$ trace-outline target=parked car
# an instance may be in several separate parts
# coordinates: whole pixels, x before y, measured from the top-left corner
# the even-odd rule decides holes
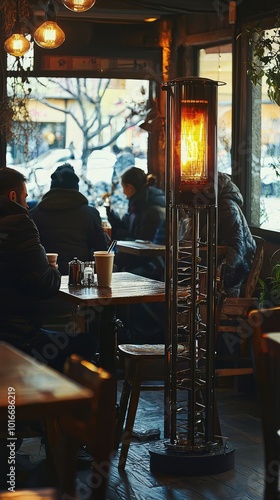
[[[27,186],[28,193],[29,195],[28,200],[40,197],[49,189],[51,180],[50,177],[52,173],[56,170],[57,166],[63,163],[68,162],[72,164],[74,168],[80,160],[73,158],[73,152],[67,148],[55,148],[47,151],[35,158],[27,162],[15,165],[7,165],[21,172],[28,179]]]
[[[30,199],[41,197],[50,188],[51,176],[58,166],[68,161],[74,168],[78,176],[81,176],[82,168],[81,151],[75,150],[73,151],[67,148],[55,148],[43,153],[36,158],[24,163],[16,165],[8,165],[24,174],[28,178],[27,187]],[[115,154],[101,150],[92,152],[88,159],[88,164],[86,177],[93,185],[105,182],[109,190],[110,188],[112,179],[113,167],[115,160]]]
[[[55,148],[47,151],[28,162],[22,164],[10,166],[20,171],[27,177],[28,203],[38,201],[50,188],[51,176],[58,166],[66,162],[70,163],[74,168],[77,175],[81,178],[82,170],[82,166],[81,151],[64,148]],[[104,194],[112,192],[112,184],[114,169],[116,162],[116,155],[105,149],[103,150],[95,150],[89,155],[87,166],[86,181],[80,180],[80,190],[84,195],[88,197],[90,203],[97,207],[102,206],[104,202],[103,198]],[[126,209],[127,205],[127,200],[123,193],[120,185],[119,189],[112,198],[111,202],[123,213]],[[135,165],[147,171],[147,160],[135,158]],[[128,168],[128,165],[123,166]]]

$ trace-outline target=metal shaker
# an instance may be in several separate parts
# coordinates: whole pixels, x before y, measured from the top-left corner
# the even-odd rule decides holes
[[[84,263],[80,261],[79,261],[77,257],[73,257],[75,258],[70,262],[69,263],[69,286],[77,286],[82,284],[83,276],[83,271]]]

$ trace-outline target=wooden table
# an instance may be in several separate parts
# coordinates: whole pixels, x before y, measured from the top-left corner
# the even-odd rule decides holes
[[[139,240],[129,241],[131,240],[118,240],[116,247],[119,252],[131,254],[139,256],[152,257],[165,257],[166,247],[165,245],[161,245],[150,242],[142,242]],[[217,255],[221,256],[226,253],[227,247],[225,246],[217,246]],[[179,246],[180,251],[185,250],[191,251],[193,247],[189,244],[182,244]],[[208,248],[204,246],[200,246],[199,251],[205,252]]]
[[[146,257],[164,257],[166,248],[165,245],[153,244],[155,243],[137,240],[135,241],[123,240],[119,240],[116,247],[118,251],[139,256]]]
[[[22,421],[45,420],[48,431],[48,439],[53,440],[54,423],[57,417],[65,417],[78,413],[82,418],[91,412],[93,394],[91,390],[76,383],[62,374],[37,361],[28,355],[4,342],[0,342],[0,414],[1,436],[1,470],[2,474],[1,481],[5,481],[7,488],[12,486],[7,482],[13,477],[15,463],[13,459],[16,447],[17,424]],[[76,463],[76,450],[73,449],[73,453],[68,457]],[[70,434],[65,439],[71,441]],[[54,465],[56,457],[52,455]]]
[[[24,420],[35,420],[42,419],[46,416],[56,416],[60,414],[66,414],[76,408],[85,409],[89,407],[89,402],[93,396],[92,391],[78,384],[51,368],[39,362],[33,358],[19,350],[4,342],[0,342],[0,414],[1,428],[7,429],[2,422],[7,422],[7,409],[8,401],[12,404],[14,399],[16,407],[15,411],[17,419]]]
[[[79,306],[85,306],[88,308],[97,308],[100,315],[100,329],[99,333],[100,337],[100,363],[103,368],[111,372],[115,372],[116,334],[114,322],[115,316],[115,306],[122,304],[131,304],[151,302],[165,302],[165,283],[126,272],[120,272],[112,274],[112,284],[110,288],[93,286],[94,287],[68,286],[68,276],[63,276],[59,293],[62,298]]]
[[[127,272],[118,272],[112,274],[112,282],[111,287],[105,287],[91,286],[93,287],[73,286],[68,286],[68,276],[62,276],[61,285],[59,293],[65,299],[79,305],[96,306],[101,305],[101,306],[150,302],[164,302],[165,298],[165,286],[164,282],[159,281],[147,278]],[[95,284],[97,279],[95,274]]]

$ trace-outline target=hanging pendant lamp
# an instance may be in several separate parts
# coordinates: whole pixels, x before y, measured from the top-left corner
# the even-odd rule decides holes
[[[15,57],[20,57],[24,55],[30,48],[30,42],[26,39],[22,33],[22,30],[19,15],[19,0],[17,0],[16,9],[16,19],[15,24],[13,30],[13,34],[5,41],[4,46],[5,51],[11,55]]]
[[[59,47],[65,40],[65,35],[62,29],[58,25],[56,21],[56,15],[55,11],[54,6],[50,0],[49,0],[47,5],[46,12],[46,21],[42,25],[38,27],[34,33],[34,39],[37,45],[42,48],[49,49],[54,49]]]
[[[72,11],[77,12],[83,12],[88,10],[95,4],[96,0],[62,0],[62,4],[67,8]]]

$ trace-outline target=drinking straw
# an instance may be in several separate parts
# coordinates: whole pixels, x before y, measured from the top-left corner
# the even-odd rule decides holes
[[[117,243],[117,240],[113,240],[110,245],[107,252],[109,253],[114,250],[115,247]]]

